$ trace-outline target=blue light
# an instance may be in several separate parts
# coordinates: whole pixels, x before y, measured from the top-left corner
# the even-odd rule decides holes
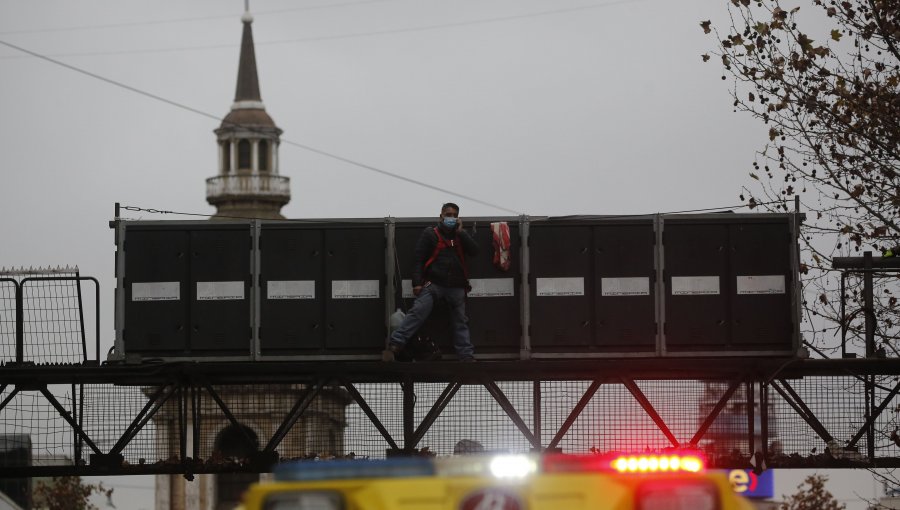
[[[431,460],[424,458],[397,458],[382,460],[342,460],[320,461],[296,461],[279,464],[273,471],[276,481],[303,481],[366,478],[391,478],[433,476],[435,472],[435,468]]]

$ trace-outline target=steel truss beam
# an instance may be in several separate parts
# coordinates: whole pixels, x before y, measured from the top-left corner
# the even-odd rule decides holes
[[[876,383],[875,375],[900,375],[900,360],[749,360],[745,359],[624,360],[480,362],[476,364],[441,363],[303,362],[193,363],[168,363],[153,365],[71,366],[7,366],[0,370],[0,418],[22,391],[38,391],[70,427],[74,443],[73,456],[80,461],[68,466],[0,466],[0,476],[248,472],[266,471],[276,460],[276,449],[328,384],[341,386],[384,439],[387,450],[412,455],[464,384],[482,386],[535,450],[555,450],[604,384],[621,384],[674,447],[697,446],[742,385],[746,385],[746,441],[750,458],[719,461],[718,467],[744,467],[762,458],[768,466],[778,466],[769,449],[770,387],[830,448],[836,440],[788,380],[806,377],[849,376],[864,381],[870,398],[863,415],[854,420],[853,436],[837,456],[813,459],[805,465],[794,456],[791,467],[900,466],[900,455],[876,458],[874,454],[846,456],[867,433],[871,439],[874,424],[900,393],[900,382],[890,388]],[[238,418],[219,394],[219,386],[244,384],[301,385],[305,387],[270,438],[261,438],[264,445],[258,458],[236,465],[214,465],[202,462],[199,440],[203,415],[200,408],[202,394],[208,394],[228,423],[247,435]],[[689,438],[677,438],[638,384],[644,380],[727,380],[728,386]],[[101,405],[74,385],[120,385],[147,388],[145,403],[107,452],[84,426],[84,404]],[[178,438],[174,438],[178,462],[124,463],[123,454],[165,405],[175,413]],[[585,381],[584,392],[556,430],[541,430],[541,414],[560,405],[540,393],[542,381]],[[380,397],[399,386],[403,404],[403,443],[396,440],[357,388],[360,383],[377,384]],[[530,426],[500,387],[503,381],[533,382],[530,403],[516,405],[531,405],[534,421]],[[416,384],[443,382],[443,389],[419,423],[415,422]],[[48,385],[73,385],[73,409],[68,411],[48,389]],[[89,463],[82,463],[80,445],[84,443],[91,453]],[[759,431],[754,424],[755,412],[759,412]],[[875,389],[884,397],[876,403]]]
[[[646,397],[631,379],[622,378],[622,383],[635,398],[647,414],[654,422],[675,448],[679,446],[679,442],[672,433]]]
[[[865,423],[861,426],[859,430],[848,443],[848,447],[855,447],[855,446],[862,436],[869,432],[876,419],[879,417],[887,406],[897,394],[900,390],[900,382],[898,382],[881,403],[868,418]]]
[[[834,439],[824,426],[787,381],[783,379],[776,381],[772,381],[770,384],[797,413],[826,443],[832,442]],[[779,386],[779,382],[785,388],[783,389]]]
[[[690,441],[691,447],[696,447],[699,442],[727,404],[742,381],[740,378],[732,382],[717,403],[703,422],[697,432]],[[675,446],[678,446],[676,442]]]
[[[518,413],[515,408],[495,382],[490,380],[485,380],[482,384],[506,413],[534,449],[541,450],[540,440],[530,431],[527,425]]]
[[[579,400],[573,409],[569,414],[565,420],[557,433],[548,445],[548,450],[555,450],[559,443],[594,395],[602,383],[598,380],[594,380]]]
[[[411,447],[415,448],[446,407],[456,394],[462,385],[456,381],[448,384],[441,394],[436,400],[413,435]]]

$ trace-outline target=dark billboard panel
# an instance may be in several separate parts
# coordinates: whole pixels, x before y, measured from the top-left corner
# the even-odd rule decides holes
[[[470,332],[478,356],[485,359],[753,355],[792,356],[798,352],[799,291],[795,216],[788,214],[707,214],[624,217],[506,218],[465,218],[465,228],[479,244],[479,255],[467,258],[471,289],[466,298]],[[134,356],[157,359],[341,359],[378,360],[388,338],[390,317],[397,309],[408,311],[413,302],[411,277],[416,241],[436,220],[428,218],[217,222],[121,222],[117,229],[117,338],[113,359]],[[436,343],[447,358],[454,358],[448,306],[439,302],[421,332]],[[497,263],[491,223],[508,228],[509,242],[503,254],[508,264]]]

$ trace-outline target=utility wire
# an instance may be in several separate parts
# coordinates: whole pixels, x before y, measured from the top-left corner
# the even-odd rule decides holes
[[[281,143],[295,146],[317,154],[331,158],[357,167],[443,193],[467,200],[482,205],[517,215],[522,214],[514,210],[447,189],[356,161],[307,145],[282,138]],[[142,90],[62,62],[1,40],[1,44],[71,70],[153,99],[217,121],[222,122],[220,117]],[[237,125],[223,122],[224,124]]]
[[[300,143],[282,138],[281,142],[376,173],[470,201],[475,203],[507,212],[517,216],[522,214],[517,211],[414,179],[369,165]],[[85,75],[184,110],[218,121],[222,122],[222,118],[209,113],[168,99],[82,69],[7,42],[0,40],[0,44]],[[657,214],[673,214],[710,211],[737,208],[749,207],[748,203],[730,206],[677,211]],[[192,213],[177,213],[173,211],[138,209],[161,214],[179,214],[201,216],[212,216],[212,215]],[[755,206],[770,205],[783,201],[769,201],[771,202],[756,203]],[[242,217],[227,217],[237,219],[257,219]]]
[[[135,212],[146,212],[152,214],[192,216],[197,217],[213,217],[230,219],[249,220],[258,220],[287,221],[295,223],[313,223],[317,224],[324,223],[347,223],[347,219],[276,219],[242,216],[233,216],[221,215],[213,213],[195,213],[175,211],[126,205],[120,205],[118,209]],[[720,211],[724,212],[731,209],[737,209],[749,207],[746,203],[733,205],[710,208],[664,212],[651,213],[639,215],[615,215],[595,216],[593,217],[622,219],[639,218],[646,218],[658,215],[671,215],[713,211]],[[548,217],[554,219],[561,219],[571,217],[571,216]],[[537,216],[533,219],[543,219],[543,216]],[[768,202],[766,204],[779,203],[777,202]]]
[[[219,15],[144,21],[115,23],[109,24],[76,26],[36,29],[0,31],[0,35],[11,35],[89,30],[155,25],[177,23],[223,19],[237,19],[233,13],[226,15]],[[340,3],[333,3],[318,5],[271,10],[253,11],[254,16],[292,12],[318,10],[384,2],[395,0],[359,0]]]
[[[436,29],[453,28],[475,25],[501,22],[574,12],[636,2],[641,0],[615,0],[599,4],[587,5],[508,16],[432,25],[376,31],[359,32],[355,33],[268,41],[254,43],[258,46],[277,45],[336,40],[427,31]],[[78,57],[157,53],[218,49],[238,47],[233,44],[216,44],[154,49],[143,49],[89,52],[59,53],[50,54],[47,56],[60,57]],[[21,58],[16,56],[2,56],[0,59],[8,59]]]

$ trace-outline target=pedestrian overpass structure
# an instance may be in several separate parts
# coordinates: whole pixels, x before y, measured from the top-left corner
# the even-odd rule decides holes
[[[829,359],[801,340],[797,215],[720,214],[681,216],[474,219],[473,233],[488,256],[472,262],[469,307],[478,363],[455,363],[441,314],[436,313],[426,334],[450,356],[435,361],[379,362],[391,314],[409,305],[407,277],[412,242],[427,222],[422,219],[211,222],[116,222],[115,342],[110,353],[100,353],[100,282],[75,271],[8,271],[0,276],[0,422],[3,428],[0,476],[266,472],[279,461],[300,458],[378,458],[397,455],[453,455],[464,444],[495,452],[549,451],[580,454],[681,449],[701,450],[714,468],[899,467],[900,360],[882,357],[867,343],[865,356]],[[491,223],[506,222],[512,235],[513,264],[505,271],[491,264]]]

